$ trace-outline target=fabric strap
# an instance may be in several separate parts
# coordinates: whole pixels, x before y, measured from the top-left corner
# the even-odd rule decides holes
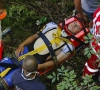
[[[56,67],[58,63],[58,61],[54,51],[52,47],[52,45],[45,35],[44,35],[41,31],[38,35],[42,38],[46,45],[51,55],[55,65]]]

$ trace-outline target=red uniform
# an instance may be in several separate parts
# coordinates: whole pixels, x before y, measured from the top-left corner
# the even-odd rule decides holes
[[[89,75],[93,75],[96,71],[97,73],[99,69],[98,68],[98,64],[100,63],[95,61],[98,59],[100,59],[100,53],[99,55],[100,51],[99,52],[100,49],[100,7],[94,12],[93,19],[93,31],[94,29],[93,33],[94,37],[93,40],[94,40],[91,44],[90,42],[90,47],[91,45],[93,50],[96,54],[91,55],[91,57],[86,63],[84,67],[84,74],[83,72],[84,75],[88,74]],[[96,42],[96,40],[99,40],[99,42]]]

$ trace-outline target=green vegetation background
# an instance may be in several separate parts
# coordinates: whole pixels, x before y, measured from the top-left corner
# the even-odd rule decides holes
[[[22,43],[28,36],[33,35],[35,32],[39,31],[43,26],[44,25],[49,22],[52,21],[58,24],[59,23],[62,21],[66,18],[72,15],[73,12],[72,12],[74,10],[74,4],[73,4],[73,0],[4,0],[5,1],[5,7],[7,11],[7,17],[6,18],[2,20],[2,31],[8,28],[10,28],[11,29],[11,31],[4,35],[3,35],[3,42],[4,42],[4,57],[7,56],[11,57],[17,47],[18,47],[19,44]],[[43,76],[43,78],[42,77],[43,81],[47,87],[48,90],[57,90],[57,87],[55,86],[60,83],[59,82],[61,82],[62,86],[61,87],[62,89],[58,89],[58,90],[82,90],[82,89],[80,89],[79,88],[77,89],[78,86],[75,86],[76,85],[76,83],[74,83],[74,81],[77,82],[77,85],[79,85],[80,88],[80,81],[81,81],[81,77],[82,77],[82,70],[83,70],[84,63],[86,62],[87,58],[83,55],[83,51],[82,50],[78,52],[75,56],[69,59],[69,60],[62,64],[59,68],[61,69],[61,66],[64,66],[63,69],[62,69],[64,72],[67,72],[63,70],[67,70],[67,69],[71,71],[71,70],[74,70],[75,71],[74,74],[77,74],[77,77],[75,77],[75,80],[74,81],[70,81],[73,82],[75,85],[74,86],[75,86],[75,88],[72,86],[71,85],[74,85],[72,83],[67,84],[62,82],[63,82],[66,78],[63,77],[62,75],[61,76],[59,76],[59,78],[60,80],[56,81],[56,82],[54,82],[55,81],[55,79],[52,79],[52,80],[51,79],[49,79],[44,76],[47,76],[51,74],[52,72],[49,73]],[[43,22],[39,25],[36,24],[37,20],[39,20],[40,22]],[[85,89],[83,89],[83,90],[89,90],[89,89],[86,89],[87,87],[85,86]],[[73,71],[71,72],[71,77],[73,73]],[[52,83],[52,80],[53,80],[54,83]],[[66,86],[66,85],[69,85],[69,87]],[[54,72],[53,75],[55,75]],[[66,86],[66,89],[65,89],[65,86]],[[70,88],[70,87],[73,87],[73,88]],[[49,78],[52,77],[50,76]],[[55,71],[54,69],[53,71]],[[66,74],[68,76],[68,74]],[[58,86],[58,88],[60,87]],[[58,73],[55,73],[58,74]]]

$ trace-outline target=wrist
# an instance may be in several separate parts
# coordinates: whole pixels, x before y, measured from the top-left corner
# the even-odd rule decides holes
[[[25,45],[23,43],[18,46],[24,47]]]

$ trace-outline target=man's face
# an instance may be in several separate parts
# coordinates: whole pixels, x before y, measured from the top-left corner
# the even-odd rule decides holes
[[[68,30],[74,34],[76,34],[82,30],[82,27],[78,21],[75,21],[71,23],[68,25]]]

